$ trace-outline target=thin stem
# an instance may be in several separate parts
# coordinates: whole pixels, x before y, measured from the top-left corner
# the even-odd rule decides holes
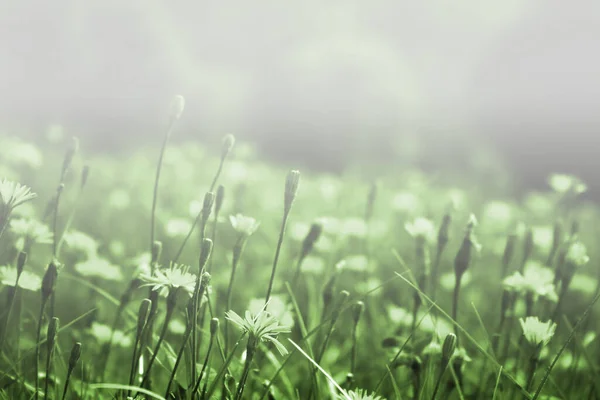
[[[279,237],[275,254],[270,278],[266,296],[265,303],[268,303],[270,299],[273,285],[277,266],[278,261],[284,237],[287,221],[289,214],[289,209],[284,211]]]
[[[197,380],[192,391],[192,396],[195,396],[200,386],[201,381],[203,377],[209,363],[210,358],[213,345],[214,341],[214,336],[216,335],[211,335],[208,348],[202,368]]]
[[[251,365],[256,349],[255,345],[255,341],[250,337],[248,340],[246,360],[244,366],[243,373],[242,371],[242,376],[239,382],[235,400],[241,400],[242,396],[245,386],[249,373]]]
[[[462,274],[456,274],[456,280],[455,285],[453,293],[452,314],[452,319],[457,322],[458,305],[460,293]],[[457,325],[455,322],[454,327],[454,332],[457,338],[457,344],[459,340],[459,334]]]
[[[179,350],[176,359],[175,363],[171,372],[170,376],[165,393],[165,398],[169,398],[170,390],[180,363],[185,349],[188,341],[192,332],[192,327],[194,323],[191,319],[191,315],[186,330]]]
[[[226,296],[226,311],[232,310],[231,309],[232,292],[235,276],[236,270],[243,250],[245,239],[240,235],[233,251],[232,268],[228,288]],[[227,353],[229,348],[229,326],[228,319],[225,319],[224,336],[225,334],[225,353]]]
[[[173,313],[173,308],[168,307],[165,316],[163,324],[160,335],[154,349],[151,357],[149,360],[148,365],[144,374],[142,380],[141,384],[139,386],[143,388],[147,382],[150,376],[151,369],[159,351],[162,343],[167,333],[169,324],[171,320]]]
[[[159,182],[160,178],[163,161],[164,156],[168,141],[174,126],[176,118],[170,118],[169,125],[167,131],[164,137],[160,152],[155,176],[155,180],[153,190],[153,197],[151,211],[150,241],[150,246],[149,248],[151,252],[154,245],[155,237],[155,218],[157,203]]]
[[[39,400],[39,362],[40,352],[41,332],[43,316],[44,311],[47,300],[47,298],[42,301],[38,321],[36,339],[35,362],[35,400]]]
[[[70,367],[67,372],[67,373],[63,390],[62,398],[60,399],[65,400],[67,393],[72,373],[72,369]]]
[[[436,383],[434,389],[431,399],[431,400],[435,400],[445,371],[447,368],[447,364],[441,368],[436,379]]]

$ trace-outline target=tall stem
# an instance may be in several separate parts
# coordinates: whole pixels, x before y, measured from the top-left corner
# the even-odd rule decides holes
[[[279,237],[275,254],[270,278],[266,296],[265,303],[268,303],[270,299],[276,271],[278,261],[282,244],[283,242],[287,221],[289,214],[289,209],[284,211]]]

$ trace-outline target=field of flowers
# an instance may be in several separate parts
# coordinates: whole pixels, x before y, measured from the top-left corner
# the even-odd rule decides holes
[[[271,165],[260,159],[250,143],[236,143],[233,135],[224,136],[221,148],[209,148],[199,142],[170,144],[180,118],[185,118],[183,97],[176,97],[166,125],[162,148],[143,143],[132,154],[93,154],[78,140],[54,134],[38,144],[5,133],[0,139],[0,399],[595,399],[600,397],[596,303],[600,290],[597,246],[600,208],[581,198],[588,186],[576,177],[557,173],[548,177],[547,190],[516,196],[507,171],[475,162],[471,175],[447,171],[433,176],[405,163],[376,171],[352,164],[343,175],[296,170],[294,165]]]

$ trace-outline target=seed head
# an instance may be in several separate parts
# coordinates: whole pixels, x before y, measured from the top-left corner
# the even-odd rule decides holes
[[[235,143],[235,137],[231,134],[227,134],[224,138],[223,140],[221,158],[225,159],[232,149]]]
[[[175,95],[172,101],[170,113],[170,119],[173,121],[179,120],[184,110],[185,106],[185,101],[184,97],[180,95]]]
[[[299,185],[300,176],[300,172],[297,170],[291,170],[288,174],[286,178],[285,190],[284,195],[284,209],[286,213],[289,212],[296,197]]]

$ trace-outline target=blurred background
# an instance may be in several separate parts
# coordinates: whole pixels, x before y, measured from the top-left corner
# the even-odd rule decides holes
[[[526,185],[543,186],[549,172],[567,172],[579,175],[593,187],[598,166],[600,84],[598,42],[600,35],[600,5],[592,0],[569,2],[563,0],[447,1],[350,0],[250,1],[211,2],[138,0],[92,0],[18,1],[0,0],[0,129],[16,135],[42,136],[51,124],[61,124],[69,134],[79,136],[87,150],[125,152],[141,144],[160,144],[171,97],[181,93],[187,100],[186,111],[173,140],[197,138],[211,143],[228,133],[255,143],[265,158],[334,171],[360,159],[384,163],[413,147],[420,149],[417,162],[432,169],[461,161],[482,143],[497,151],[513,168],[515,176]]]

